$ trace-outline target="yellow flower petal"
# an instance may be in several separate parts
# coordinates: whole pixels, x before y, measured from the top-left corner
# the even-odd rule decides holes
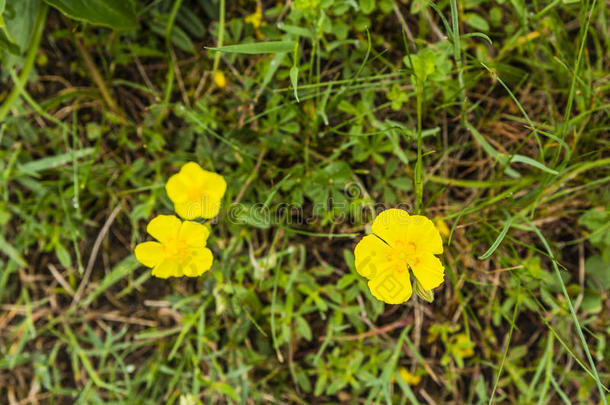
[[[181,175],[186,180],[195,183],[201,183],[203,180],[203,174],[205,171],[200,165],[195,162],[188,162],[182,166],[179,172],[180,177]]]
[[[166,191],[170,200],[176,204],[184,202],[188,199],[187,187],[182,181],[182,176],[179,174],[175,174],[169,178],[165,186]]]
[[[197,247],[204,247],[206,243],[207,239],[209,235],[209,231],[207,227],[203,225],[196,222],[188,221],[184,221],[180,229],[179,234],[179,238],[185,241],[188,246]]]
[[[439,231],[431,220],[424,216],[418,215],[410,216],[410,220],[406,232],[405,239],[407,242],[411,241],[415,243],[417,247],[418,253],[423,251],[433,254],[439,254],[443,253],[443,249],[442,240]]]
[[[354,252],[356,269],[358,273],[368,279],[372,279],[378,271],[383,270],[382,266],[387,262],[386,258],[390,250],[390,247],[375,235],[369,235],[362,238],[355,248]]]
[[[204,218],[213,218],[217,216],[220,210],[221,204],[221,199],[213,196],[205,196],[202,201],[201,208],[201,216]]]
[[[145,242],[138,244],[135,248],[135,255],[138,261],[147,267],[154,267],[162,261],[164,257],[163,248],[162,244],[155,242],[149,241],[151,242]]]
[[[444,268],[440,260],[435,256],[431,254],[424,254],[409,263],[409,265],[412,269],[415,276],[425,290],[431,290],[439,286],[444,281]]]
[[[401,272],[391,268],[384,271],[378,272],[373,279],[370,280],[368,284],[371,292],[374,297],[389,304],[400,304],[407,301],[412,296],[412,288],[409,273],[406,269]]]
[[[182,269],[185,275],[191,277],[195,277],[199,276],[210,269],[213,263],[213,255],[210,249],[206,248],[202,248],[194,251],[194,256],[190,262]]]
[[[169,277],[178,277],[182,276],[182,272],[179,269],[179,265],[171,260],[165,260],[153,268],[152,275],[156,277],[165,279]]]
[[[175,204],[174,208],[177,214],[181,217],[188,220],[194,219],[202,216],[202,207],[201,203],[197,202],[193,202],[187,201],[188,202],[179,203]]]
[[[150,221],[147,227],[147,232],[152,236],[162,243],[168,240],[177,236],[181,226],[182,222],[180,219],[173,215],[159,215]]]
[[[213,172],[207,171],[202,169],[203,178],[202,182],[205,193],[210,196],[212,200],[216,199],[220,200],[224,196],[227,186],[227,184],[223,176]]]
[[[372,232],[392,246],[399,240],[404,240],[410,220],[410,216],[406,211],[399,209],[387,209],[379,214],[375,219],[372,226]]]
[[[188,201],[181,203],[175,204],[174,209],[179,216],[185,219],[190,220],[201,217],[208,219],[216,217],[218,215],[221,205],[220,199],[216,199],[208,196],[203,196],[200,202],[194,202]]]

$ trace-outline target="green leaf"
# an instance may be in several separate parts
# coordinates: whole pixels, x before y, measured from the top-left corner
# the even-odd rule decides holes
[[[133,5],[132,0],[43,0],[55,7],[71,18],[116,29],[132,30],[138,27],[135,10]]]
[[[587,290],[584,295],[581,305],[581,308],[583,312],[591,314],[595,314],[600,313],[603,307],[602,302],[602,296],[598,293],[591,290]]]
[[[486,152],[500,163],[505,164],[506,162],[506,156],[501,154],[487,142],[483,136],[466,120],[465,125],[481,146]],[[508,175],[514,178],[519,178],[520,174],[510,167],[506,167],[504,171]]]
[[[31,34],[34,28],[34,21],[39,5],[39,0],[21,0],[19,1],[13,1],[8,4],[5,3],[5,7],[0,7],[0,49],[5,49],[9,52],[15,55],[19,55],[26,50]],[[3,68],[10,69],[17,60],[14,56],[14,59],[7,63],[7,59],[3,61]]]
[[[415,55],[408,55],[403,58],[403,61],[407,67],[412,69],[414,75],[418,81],[425,82],[428,76],[432,74],[435,70],[436,58],[436,54],[433,50],[429,49],[422,49]]]
[[[294,96],[297,102],[300,102],[298,96],[298,90],[297,92],[298,84],[298,68],[295,64],[290,70],[290,78],[294,93]]]
[[[294,50],[295,45],[295,41],[272,41],[268,42],[261,42],[241,44],[223,46],[221,47],[206,48],[213,51],[218,51],[228,53],[251,54],[283,53],[289,52]]]
[[[43,158],[20,165],[16,166],[20,175],[33,175],[40,171],[46,170],[58,167],[71,162],[75,159],[79,159],[94,153],[94,148],[91,147],[50,157]]]
[[[55,253],[57,257],[62,265],[63,266],[67,268],[72,266],[72,259],[68,251],[63,245],[59,244],[58,243],[55,247]]]
[[[360,8],[364,14],[369,14],[373,12],[375,8],[375,0],[360,0]]]
[[[267,229],[270,227],[270,223],[271,219],[269,210],[264,207],[260,204],[242,204],[240,210],[236,216],[237,221],[258,228],[263,229]]]
[[[14,54],[19,54],[19,48],[10,34],[7,29],[6,24],[3,17],[3,14],[5,10],[5,0],[0,0],[0,48],[5,49]]]
[[[170,36],[170,40],[173,45],[182,50],[191,54],[195,54],[195,49],[193,44],[191,40],[187,34],[178,26],[174,25],[171,32]],[[162,16],[164,17],[159,17],[159,21],[153,21],[150,26],[151,30],[156,34],[165,39],[166,33],[166,27],[169,22],[169,18],[166,16]]]
[[[280,26],[278,23],[278,28],[283,31],[297,36],[306,38],[311,39],[313,39],[313,36],[311,30],[301,27],[293,25],[281,24]]]
[[[407,191],[408,191],[412,190],[413,182],[412,184],[412,179],[407,177],[399,177],[401,178],[390,179],[389,182],[392,186],[400,190]]]
[[[560,174],[555,170],[551,169],[547,167],[543,164],[529,157],[518,154],[516,154],[510,159],[510,163],[517,162],[527,164],[529,165],[537,168],[548,173],[555,175]]]
[[[585,272],[587,276],[587,279],[591,281],[591,285],[595,286],[599,285],[605,290],[610,290],[610,263],[605,262],[600,255],[595,255],[586,259],[585,266]]]
[[[7,241],[6,241],[2,235],[0,235],[0,251],[7,255],[11,259],[21,266],[27,266],[28,264],[17,250]]]
[[[509,217],[505,222],[503,228],[498,236],[494,242],[491,246],[483,255],[479,256],[479,260],[484,260],[491,256],[495,251],[502,241],[506,235],[511,226],[514,217]]]
[[[490,27],[486,20],[477,14],[473,13],[466,13],[465,16],[465,22],[470,26],[480,31],[485,31],[483,32],[489,31]]]
[[[301,317],[296,317],[296,328],[300,336],[302,336],[305,340],[310,341],[311,341],[312,337],[312,333],[311,329],[309,325],[305,319]]]
[[[4,49],[13,54],[18,55],[20,51],[19,47],[15,43],[9,35],[8,31],[6,31],[3,20],[0,14],[0,49]]]

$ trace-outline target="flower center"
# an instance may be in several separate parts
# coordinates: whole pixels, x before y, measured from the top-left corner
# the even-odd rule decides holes
[[[205,195],[203,187],[199,186],[195,186],[190,188],[189,188],[188,192],[187,190],[188,199],[193,202],[201,202],[205,197]]]
[[[388,254],[387,260],[391,262],[395,265],[399,272],[405,271],[407,267],[405,266],[408,264],[413,263],[418,261],[417,256],[417,246],[414,242],[396,241]]]
[[[187,245],[186,241],[180,238],[171,238],[163,243],[163,248],[165,255],[167,259],[176,263],[182,263],[188,258],[190,254],[190,250]]]

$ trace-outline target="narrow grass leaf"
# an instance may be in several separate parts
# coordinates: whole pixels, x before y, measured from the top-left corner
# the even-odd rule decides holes
[[[208,50],[228,53],[249,54],[286,53],[292,51],[295,46],[295,41],[271,41],[269,42],[260,42],[243,44],[229,45],[218,47],[213,47],[207,48]]]
[[[488,143],[485,139],[472,124],[471,125],[468,121],[464,122],[466,127],[485,151],[486,152],[497,161],[502,164],[506,164],[506,156],[500,153]],[[506,174],[514,178],[519,178],[520,174],[510,167],[506,167],[505,170]]]
[[[297,88],[298,88],[298,73],[299,71],[297,66],[293,66],[290,70],[290,78],[294,93],[294,96],[297,102],[301,102],[299,100]]]
[[[76,159],[80,159],[90,155],[94,152],[94,147],[91,147],[69,152],[54,156],[40,159],[16,166],[20,175],[34,175],[39,172],[45,170],[56,168],[72,162]]]
[[[503,228],[498,236],[494,242],[491,246],[483,255],[479,256],[479,260],[484,260],[491,256],[499,246],[503,240],[511,226],[513,217],[509,217],[505,222]]]
[[[21,266],[27,266],[28,264],[18,251],[18,250],[13,247],[1,234],[0,237],[0,250],[4,253],[11,259]]]
[[[510,160],[511,163],[515,162],[522,163],[535,167],[541,170],[554,175],[558,175],[560,173],[557,171],[549,168],[543,164],[529,157],[517,154],[511,157]]]

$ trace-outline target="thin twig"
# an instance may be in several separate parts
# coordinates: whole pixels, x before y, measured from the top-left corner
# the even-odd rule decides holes
[[[405,19],[399,8],[398,4],[395,1],[394,4],[393,10],[400,22],[412,48],[412,52],[417,52],[417,48],[415,44],[415,40],[413,35],[409,28]]]
[[[97,237],[92,250],[84,275],[78,288],[71,304],[72,307],[76,305],[80,300],[85,289],[89,279],[95,262],[97,257],[98,252],[102,242],[109,230],[111,226],[122,207],[120,202],[114,209],[106,221]]]

